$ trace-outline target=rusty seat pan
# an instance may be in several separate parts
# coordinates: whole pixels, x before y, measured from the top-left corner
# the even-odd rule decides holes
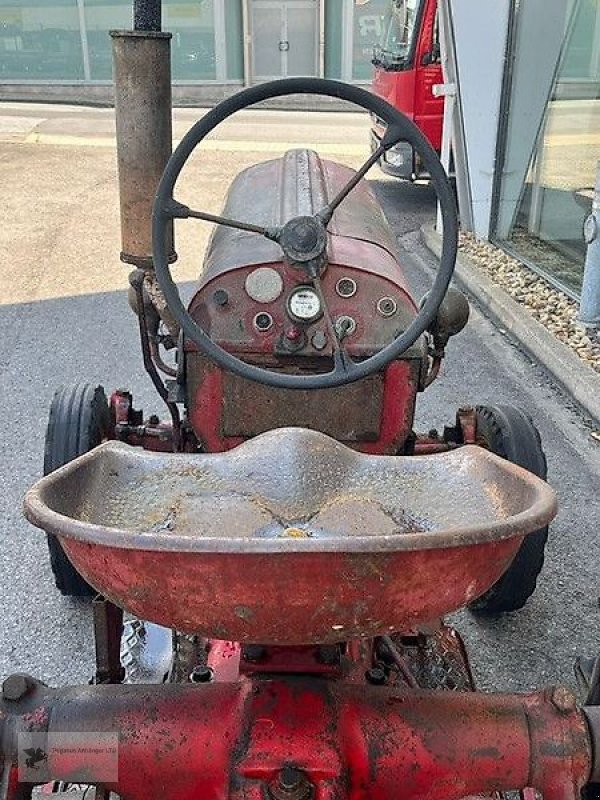
[[[25,515],[36,525],[58,536],[74,564],[97,589],[123,607],[151,621],[218,638],[279,644],[335,641],[409,627],[460,607],[490,587],[514,557],[524,535],[547,523],[557,509],[554,493],[542,480],[478,447],[468,446],[446,454],[416,457],[363,456],[320,433],[299,428],[286,428],[267,432],[224,454],[156,454],[113,442],[105,443],[39,481],[25,496]]]

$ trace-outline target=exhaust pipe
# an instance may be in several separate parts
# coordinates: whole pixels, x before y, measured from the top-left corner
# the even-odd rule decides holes
[[[171,33],[161,32],[161,0],[134,0],[134,31],[111,31],[113,47],[113,64],[121,225],[121,260],[144,270],[153,269],[152,252],[151,219],[152,207],[158,184],[172,149],[172,118],[170,52]],[[168,251],[172,262],[176,259],[173,241],[173,228],[171,223]]]

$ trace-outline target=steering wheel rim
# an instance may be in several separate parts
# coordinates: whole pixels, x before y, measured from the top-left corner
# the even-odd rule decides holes
[[[314,78],[287,78],[258,85],[244,90],[221,102],[191,127],[169,159],[158,187],[152,214],[153,257],[155,273],[169,309],[185,334],[206,356],[224,369],[237,375],[275,388],[296,389],[331,388],[348,384],[378,372],[409,349],[431,325],[444,298],[454,272],[458,242],[458,221],[453,191],[437,154],[422,133],[411,120],[384,100],[359,87],[328,79]],[[173,209],[179,205],[172,196],[178,177],[193,151],[217,126],[236,112],[262,101],[295,93],[324,95],[349,101],[376,115],[394,129],[396,135],[391,146],[401,139],[409,142],[420,156],[430,176],[440,204],[443,227],[442,255],[434,283],[423,306],[407,329],[377,353],[360,362],[335,363],[331,372],[300,375],[273,371],[247,363],[216,344],[191,316],[183,304],[171,274],[166,244],[167,223],[175,216]]]

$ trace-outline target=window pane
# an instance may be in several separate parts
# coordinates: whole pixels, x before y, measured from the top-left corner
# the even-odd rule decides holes
[[[595,0],[578,0],[575,4],[572,17],[567,13],[564,23],[564,44],[552,90],[546,107],[541,134],[530,165],[507,241],[523,256],[534,262],[575,292],[580,291],[586,250],[582,231],[584,219],[590,212],[597,165],[600,158],[600,63],[599,55],[600,4]]]
[[[374,47],[381,41],[384,31],[384,21],[389,10],[391,0],[354,0],[353,13],[353,33],[352,76],[354,80],[363,81],[370,81],[372,76],[372,66],[371,61]]]
[[[289,49],[287,53],[287,76],[310,76],[316,74],[316,39],[315,35],[316,21],[315,9],[308,6],[298,8],[290,6],[286,9],[287,21],[287,37]]]
[[[216,79],[216,68],[213,0],[185,0],[174,2],[169,1],[163,4],[163,21],[164,29],[173,33],[172,46],[172,74],[174,80],[201,80]]]
[[[128,0],[84,0],[86,26],[90,66],[90,72],[92,80],[112,80],[112,43],[108,31],[116,29],[129,30],[132,26],[132,3]]]
[[[84,78],[78,11],[75,0],[39,0],[34,4],[18,5],[14,3],[0,2],[0,77],[8,79],[51,80],[80,80]]]
[[[227,78],[231,80],[243,80],[244,75],[243,64],[243,24],[241,0],[223,0],[225,4],[225,19],[226,41],[227,67]]]
[[[274,5],[270,3],[261,4],[256,3],[252,5],[253,67],[253,77],[257,80],[267,80],[282,76],[283,68],[283,57],[280,47],[280,43],[284,37],[284,25],[283,8],[281,4]]]
[[[343,19],[343,9],[341,0],[327,0],[325,7],[325,46],[324,50],[325,64],[325,78],[341,79],[342,75],[342,41]]]

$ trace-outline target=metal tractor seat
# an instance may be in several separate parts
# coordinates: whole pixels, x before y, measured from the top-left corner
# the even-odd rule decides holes
[[[555,514],[555,493],[539,478],[479,447],[466,446],[449,453],[418,457],[372,456],[358,453],[321,433],[299,428],[284,428],[262,434],[228,452],[216,454],[157,454],[113,442],[105,443],[40,480],[24,498],[28,520],[57,536],[76,568],[100,593],[139,617],[183,631],[222,639],[269,644],[302,644],[334,642],[406,629],[461,607],[483,593],[503,574],[527,533],[540,528]]]

